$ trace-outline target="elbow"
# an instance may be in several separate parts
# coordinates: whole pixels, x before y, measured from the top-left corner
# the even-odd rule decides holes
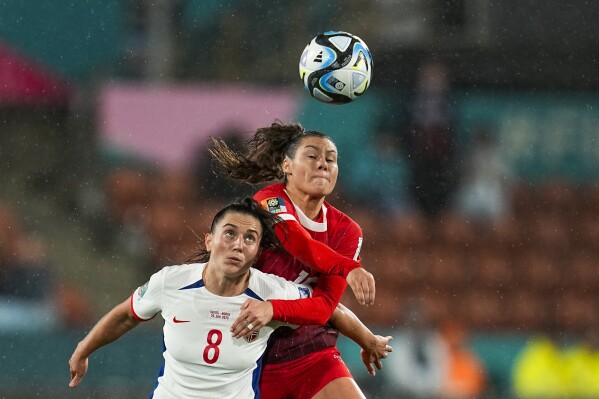
[[[330,320],[332,315],[332,311],[327,306],[326,308],[320,307],[316,307],[308,311],[303,311],[301,317],[290,317],[283,321],[285,321],[293,324],[304,325],[324,325],[328,324]]]
[[[319,325],[324,325],[328,323],[332,317],[333,315],[333,309],[328,309],[324,312],[318,312],[317,318],[318,319],[314,322]]]

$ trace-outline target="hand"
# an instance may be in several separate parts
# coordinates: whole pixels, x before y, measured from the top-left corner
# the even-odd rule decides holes
[[[78,356],[76,351],[72,356],[69,361],[70,372],[71,376],[71,380],[68,387],[75,388],[80,383],[87,371],[88,367],[88,357],[82,357]]]
[[[373,335],[373,338],[367,348],[362,348],[360,353],[363,362],[369,374],[375,377],[376,373],[374,366],[378,369],[382,371],[382,359],[388,358],[388,353],[393,351],[393,348],[388,343],[392,340],[391,336],[384,337],[377,335]]]
[[[363,305],[373,305],[375,297],[375,283],[373,275],[369,272],[362,268],[356,268],[349,273],[346,279],[354,294],[358,302]]]
[[[239,315],[234,321],[230,330],[234,338],[248,337],[252,332],[256,332],[271,321],[273,316],[273,308],[271,303],[267,301],[262,301],[251,299],[247,299],[241,306],[241,311]]]

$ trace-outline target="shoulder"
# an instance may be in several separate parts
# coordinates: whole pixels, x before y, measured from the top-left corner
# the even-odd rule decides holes
[[[266,210],[272,213],[279,214],[293,213],[294,207],[289,197],[285,191],[284,184],[276,184],[270,185],[257,192],[254,196],[254,199]]]
[[[264,297],[270,291],[269,287],[277,285],[282,285],[286,280],[278,276],[272,274],[268,274],[254,268],[251,268],[250,271],[249,288],[264,299],[269,299]]]
[[[254,194],[254,199],[259,202],[266,199],[280,197],[284,199],[288,198],[285,192],[284,184],[280,183],[272,184],[265,187],[260,190]]]
[[[351,230],[361,234],[362,230],[358,223],[346,214],[341,211],[328,203],[326,201],[324,205],[327,207],[327,221],[329,225]]]
[[[164,289],[178,289],[197,282],[201,280],[203,268],[204,268],[205,264],[199,263],[195,263],[191,264],[186,264],[170,266],[165,267],[155,274],[161,276],[164,282]]]
[[[291,282],[281,277],[272,274],[268,274],[252,267],[251,271],[249,284],[249,288],[263,300],[274,299],[284,299],[289,297],[289,291],[296,291],[294,297],[298,298],[310,296],[308,288]]]

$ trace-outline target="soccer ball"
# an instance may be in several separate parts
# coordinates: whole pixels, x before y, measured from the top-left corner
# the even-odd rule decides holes
[[[304,83],[305,89],[316,99],[325,103],[334,104],[342,104],[351,102],[364,93],[369,86],[371,81],[373,63],[372,56],[366,44],[358,37],[347,32],[332,31],[317,35],[305,48],[300,59],[299,66],[300,76]]]

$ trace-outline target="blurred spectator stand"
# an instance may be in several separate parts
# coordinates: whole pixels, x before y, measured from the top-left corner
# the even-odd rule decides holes
[[[67,285],[60,282],[46,253],[45,243],[41,239],[26,234],[17,217],[10,207],[0,204],[0,331],[49,331],[59,328],[84,326],[89,322],[91,315],[84,296],[75,287],[70,287],[68,291],[64,289]]]

